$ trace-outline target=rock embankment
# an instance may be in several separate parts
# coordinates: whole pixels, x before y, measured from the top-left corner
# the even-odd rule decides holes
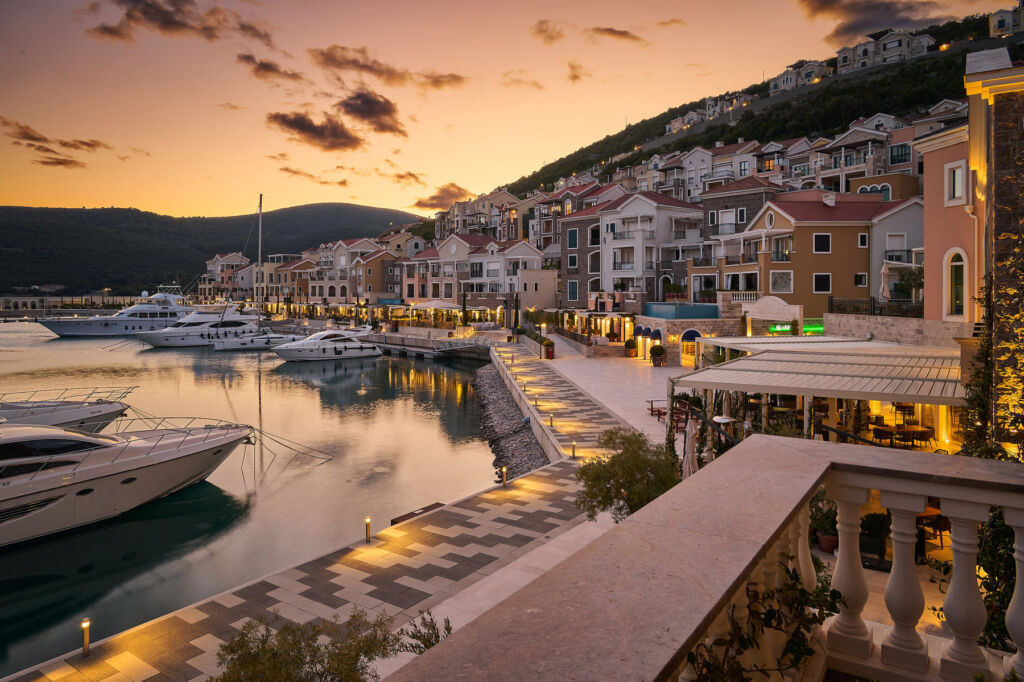
[[[495,456],[494,463],[495,468],[508,467],[508,478],[519,476],[549,463],[548,459],[528,425],[523,423],[524,416],[493,365],[486,365],[475,372],[473,381],[476,397],[481,406],[482,416],[481,423],[484,436],[488,441]]]

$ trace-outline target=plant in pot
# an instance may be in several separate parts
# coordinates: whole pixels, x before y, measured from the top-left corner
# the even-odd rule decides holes
[[[823,552],[833,552],[838,544],[837,525],[837,508],[834,501],[826,496],[825,490],[822,486],[810,499],[810,528],[816,534],[818,545]]]
[[[664,366],[665,362],[665,357],[666,351],[664,346],[660,344],[651,347],[650,352],[650,356],[653,366]]]
[[[624,342],[625,356],[628,357],[633,358],[637,357],[637,341],[633,338],[629,338]]]

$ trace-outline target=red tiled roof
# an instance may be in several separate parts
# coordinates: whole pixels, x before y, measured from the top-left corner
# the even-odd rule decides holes
[[[702,196],[725,192],[748,190],[755,189],[772,188],[782,190],[781,186],[771,182],[763,177],[754,175],[742,178],[733,182],[725,184],[703,192]]]
[[[706,149],[714,156],[720,156],[735,153],[749,146],[758,146],[757,141],[745,141],[726,145],[719,147],[714,147]]]
[[[437,258],[439,254],[437,249],[432,247],[424,250],[412,257],[412,259],[420,259]]]
[[[476,234],[457,234],[456,236],[471,246],[485,246],[496,240],[489,236]]]
[[[278,269],[284,268],[287,269],[292,269],[303,263],[308,263],[312,265],[312,262],[307,259],[297,259],[282,264],[278,266]]]
[[[678,207],[689,208],[699,210],[703,210],[700,206],[674,198],[668,195],[657,192],[649,191],[639,191],[635,193],[653,201],[657,204]],[[629,198],[628,194],[623,198]]]
[[[837,196],[835,206],[830,206],[819,201],[800,201],[774,200],[770,203],[797,221],[806,222],[841,222],[848,221],[859,222],[868,222],[874,217],[913,200],[909,199],[894,201],[881,201],[875,194],[876,201],[868,201],[841,196]]]
[[[592,216],[603,210],[607,210],[617,208],[629,194],[624,197],[620,197],[614,200],[603,202],[587,208],[575,211],[569,215],[562,218],[562,220],[570,220],[581,217]]]

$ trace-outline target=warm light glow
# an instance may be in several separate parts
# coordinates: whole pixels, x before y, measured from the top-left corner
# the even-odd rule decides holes
[[[91,626],[91,622],[89,618],[83,618],[81,622],[81,626],[83,629],[87,629]]]

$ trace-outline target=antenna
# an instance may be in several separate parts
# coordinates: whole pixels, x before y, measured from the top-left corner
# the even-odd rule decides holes
[[[259,194],[258,215],[258,249],[257,270],[260,281],[257,285],[257,328],[259,328],[262,316],[262,304],[265,286],[262,281],[265,277],[262,266],[262,193]]]

